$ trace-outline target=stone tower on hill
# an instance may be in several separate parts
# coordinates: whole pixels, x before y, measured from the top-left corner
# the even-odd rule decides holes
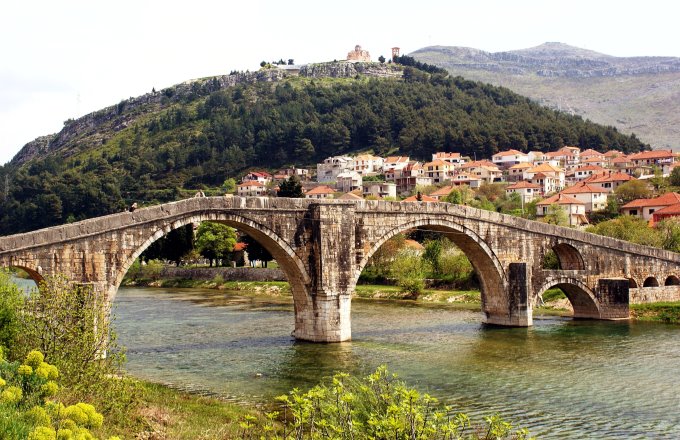
[[[370,62],[371,60],[370,55],[368,51],[362,49],[360,45],[356,45],[354,51],[348,52],[347,57],[347,61],[360,62]]]

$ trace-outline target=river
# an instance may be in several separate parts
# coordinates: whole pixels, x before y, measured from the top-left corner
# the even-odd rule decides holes
[[[266,402],[294,387],[307,388],[338,370],[364,375],[384,363],[407,383],[480,420],[481,416],[496,413],[544,438],[680,438],[680,327],[648,323],[577,321],[553,317],[535,320],[533,328],[490,328],[481,324],[481,313],[436,307],[354,300],[352,306],[352,342],[333,344],[297,343],[290,335],[294,325],[291,300],[246,296],[222,291],[202,290],[120,288],[115,303],[115,326],[121,345],[127,347],[127,370],[137,377],[215,393],[234,401],[253,403]]]

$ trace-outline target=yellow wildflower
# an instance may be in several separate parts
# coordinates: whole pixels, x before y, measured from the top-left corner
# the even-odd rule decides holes
[[[33,374],[33,369],[31,366],[23,364],[19,366],[17,371],[19,375],[25,376],[29,376]]]
[[[41,387],[41,391],[44,396],[52,396],[56,395],[59,390],[59,387],[57,383],[53,381],[48,381],[48,382],[42,385]]]
[[[26,357],[25,364],[30,366],[36,369],[42,364],[44,360],[44,356],[40,351],[34,350],[30,352],[29,352],[27,356]]]
[[[71,440],[74,438],[73,433],[73,431],[69,429],[59,429],[57,432],[57,440]]]
[[[23,394],[21,388],[14,386],[10,386],[3,391],[0,395],[0,401],[12,404],[17,403],[22,400]]]
[[[44,426],[38,426],[28,435],[28,440],[56,440],[56,431],[52,428]]]
[[[27,412],[27,415],[34,425],[41,426],[51,426],[52,422],[50,417],[47,412],[44,408],[39,406],[36,406]]]
[[[0,378],[0,387],[4,387],[6,385],[6,381],[2,378]]]
[[[103,416],[99,413],[97,413],[93,405],[82,403],[77,403],[79,404],[69,406],[64,409],[63,413],[63,417],[73,420],[77,425],[92,428],[97,428],[102,426],[103,422]]]

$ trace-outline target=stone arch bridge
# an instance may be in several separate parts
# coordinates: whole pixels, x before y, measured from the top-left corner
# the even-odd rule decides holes
[[[48,275],[63,274],[75,282],[89,285],[108,302],[112,302],[124,275],[138,256],[152,243],[170,231],[190,223],[213,221],[225,223],[249,234],[269,250],[286,274],[293,294],[295,313],[295,337],[304,340],[327,342],[351,340],[350,298],[360,274],[372,254],[388,239],[406,230],[419,227],[440,232],[450,238],[469,258],[480,280],[484,321],[491,324],[510,326],[531,326],[532,308],[546,289],[557,286],[565,292],[572,304],[576,318],[621,319],[629,317],[629,287],[642,291],[645,286],[680,285],[680,254],[464,206],[444,203],[318,200],[271,198],[205,197],[184,200],[16,235],[0,237],[0,267],[17,267],[26,270],[36,282]],[[559,270],[543,270],[543,256],[551,250],[555,252],[560,263]]]

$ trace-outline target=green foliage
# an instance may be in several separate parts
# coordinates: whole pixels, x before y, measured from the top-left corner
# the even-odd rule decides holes
[[[484,419],[486,425],[480,426],[474,425],[466,414],[452,414],[452,408],[440,405],[437,399],[407,386],[382,365],[372,374],[361,380],[340,372],[306,392],[295,389],[288,394],[278,397],[284,408],[284,426],[279,431],[273,421],[280,416],[278,412],[268,414],[269,422],[260,428],[252,417],[246,417],[241,424],[241,438],[282,439],[351,439],[359,440],[378,439],[414,440],[477,439],[527,439],[528,433],[525,429],[515,430],[512,425],[495,415]]]
[[[610,127],[601,127],[583,119],[544,108],[505,89],[456,78],[444,77],[442,73],[429,74],[409,66],[410,81],[291,78],[275,84],[259,83],[220,89],[220,82],[212,79],[194,83],[187,91],[180,86],[165,89],[158,97],[161,101],[125,103],[111,111],[130,121],[126,128],[113,130],[108,116],[120,118],[114,114],[100,113],[102,124],[90,133],[58,136],[60,148],[68,158],[55,155],[41,156],[22,166],[12,164],[2,168],[0,178],[8,177],[9,191],[0,198],[0,236],[122,211],[136,201],[141,206],[180,199],[184,189],[220,188],[225,179],[236,176],[251,166],[277,167],[296,162],[300,165],[311,165],[329,156],[370,149],[381,152],[386,145],[396,147],[395,152],[424,160],[437,151],[456,151],[466,155],[489,156],[498,145],[524,150],[548,150],[568,144],[589,148],[604,145],[629,153],[647,147],[632,136],[625,136]]]
[[[680,187],[680,167],[675,167],[671,172],[669,178],[669,182],[672,186],[679,187]]]
[[[390,266],[391,275],[397,282],[397,284],[404,292],[409,293],[414,300],[418,297],[425,287],[424,281],[427,271],[427,264],[419,255],[415,255],[411,252],[404,250],[398,254]]]
[[[226,265],[236,243],[236,231],[232,228],[223,224],[211,222],[202,222],[196,233],[195,245],[197,250],[201,255],[210,260],[210,265],[213,266],[213,261],[220,260]]]
[[[587,227],[586,231],[600,235],[628,241],[639,244],[658,247],[661,247],[663,241],[657,230],[650,228],[645,220],[632,216],[622,216],[618,218],[600,223],[594,226]]]
[[[281,183],[277,195],[278,197],[299,198],[303,198],[304,195],[301,182],[297,176],[290,176],[289,178]]]
[[[542,268],[548,270],[560,270],[560,265],[559,260],[556,253],[552,250],[548,250],[544,255],[542,261]]]
[[[226,178],[222,185],[222,190],[227,194],[232,194],[236,192],[237,187],[236,180],[233,178]]]
[[[0,432],[3,438],[27,438],[31,440],[61,440],[96,439],[90,430],[100,428],[103,423],[103,416],[95,410],[93,405],[81,402],[67,406],[51,399],[61,390],[56,381],[60,375],[56,366],[45,362],[43,354],[38,351],[30,351],[21,365],[17,362],[9,363],[0,356],[0,376],[8,380],[0,378]]]
[[[425,251],[422,256],[425,261],[429,263],[433,275],[436,276],[440,275],[442,271],[441,259],[443,247],[441,240],[430,240],[425,243]]]
[[[174,262],[178,267],[183,256],[192,251],[194,246],[194,233],[192,224],[188,224],[184,226],[173,230],[163,237],[154,242],[144,251],[140,257],[143,260],[168,260]]]
[[[624,183],[615,189],[614,194],[619,205],[623,205],[633,200],[652,197],[652,192],[647,182],[640,180],[631,180]]]
[[[20,312],[22,308],[24,300],[24,294],[10,279],[9,273],[0,269],[0,350],[14,346],[18,341],[21,330],[21,321]]]
[[[658,223],[655,228],[660,238],[662,247],[667,250],[680,253],[680,219],[676,218],[669,218]]]
[[[569,217],[566,210],[562,206],[555,204],[551,204],[548,208],[546,215],[540,220],[546,223],[561,226],[569,226]]]

